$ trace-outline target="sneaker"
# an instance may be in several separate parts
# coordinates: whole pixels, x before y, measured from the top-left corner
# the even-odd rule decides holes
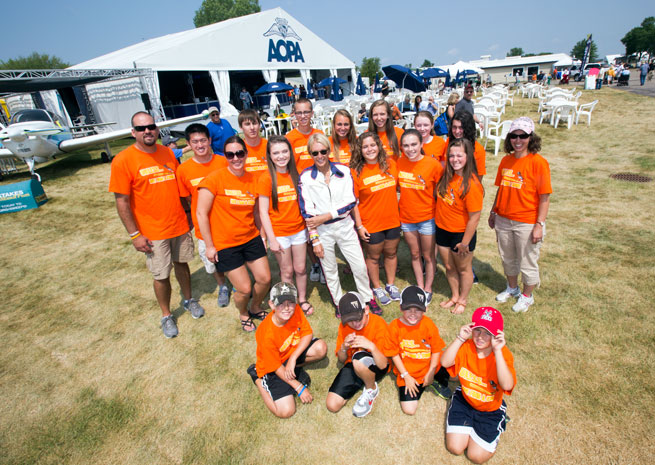
[[[320,284],[326,284],[326,281],[322,268],[319,267],[319,280]]]
[[[389,296],[391,300],[396,301],[400,301],[400,298],[401,300],[399,289],[394,285],[388,284],[384,287]]]
[[[311,383],[311,378],[307,371],[300,367],[297,374],[296,379],[302,384],[308,387],[310,387]]]
[[[363,392],[357,400],[353,407],[353,415],[357,417],[363,417],[370,413],[372,409],[373,403],[379,392],[378,386],[376,382],[375,389],[368,389],[364,387]]]
[[[534,297],[532,296],[528,297],[521,293],[517,301],[511,309],[515,312],[526,312],[530,305],[534,304]]]
[[[392,301],[383,288],[374,288],[373,291],[378,300],[381,305],[387,305],[391,303]]]
[[[203,308],[196,299],[192,298],[184,301],[183,304],[185,310],[189,311],[194,319],[200,318],[204,316],[205,312]]]
[[[511,297],[518,298],[521,293],[519,288],[518,287],[514,288],[509,287],[509,285],[508,285],[505,290],[500,293],[495,297],[496,301],[504,303],[505,302]]]
[[[425,292],[426,298],[426,306],[430,304],[432,300],[433,293],[431,292]]]
[[[318,263],[313,263],[310,270],[309,277],[310,281],[314,282],[318,282],[320,278],[321,271],[320,266]]]
[[[223,285],[219,287],[218,298],[218,307],[226,307],[229,305],[230,295],[230,291],[227,285]]]
[[[178,329],[173,315],[169,315],[162,318],[161,321],[161,326],[163,333],[166,338],[175,338],[178,334]]]
[[[473,284],[479,284],[479,280],[477,274],[476,275],[475,270],[472,270],[473,274]]]
[[[374,298],[369,301],[369,308],[372,313],[376,315],[382,315],[382,310],[379,306]]]
[[[253,382],[254,384],[258,378],[258,376],[256,370],[256,366],[255,364],[251,364],[247,369],[247,373],[251,378]]]
[[[446,385],[441,384],[436,381],[432,381],[434,382],[430,385],[438,396],[446,400],[449,400],[452,396],[452,392],[450,388]]]

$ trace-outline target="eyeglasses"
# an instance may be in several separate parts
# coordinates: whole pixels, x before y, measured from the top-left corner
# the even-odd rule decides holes
[[[327,155],[329,151],[327,150],[329,149],[324,149],[316,151],[311,151],[310,154],[314,157],[319,155],[319,153],[322,155]]]
[[[147,130],[154,131],[157,129],[157,125],[153,123],[154,124],[144,125],[137,125],[132,128],[137,132],[144,132],[147,128]]]
[[[523,140],[527,139],[531,136],[528,134],[518,134],[512,133],[507,136],[512,140],[519,138]]]
[[[239,159],[243,159],[246,155],[247,152],[244,150],[239,150],[235,152],[231,152],[225,151],[224,154],[227,160],[231,160],[235,158]]]
[[[219,116],[219,113],[215,112],[214,112],[210,114],[210,118],[211,117]]]
[[[298,111],[293,113],[297,116],[307,116],[311,115],[312,111]]]

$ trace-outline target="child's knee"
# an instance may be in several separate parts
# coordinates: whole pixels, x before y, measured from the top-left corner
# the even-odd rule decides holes
[[[293,405],[281,405],[277,406],[276,412],[274,412],[277,417],[285,419],[285,418],[289,418],[294,415],[296,410],[295,408],[295,404]]]
[[[325,357],[327,353],[327,346],[324,340],[320,339],[319,339],[312,345],[311,349],[313,357],[318,358],[316,359],[321,359]]]
[[[401,402],[401,410],[407,415],[413,415],[416,413],[418,402]]]
[[[485,451],[484,449],[478,448],[476,449],[470,448],[467,451],[467,458],[472,462],[477,464],[481,464],[486,462],[495,454]]]
[[[339,412],[346,402],[343,398],[332,393],[329,393],[326,400],[326,406],[329,411],[333,413]]]

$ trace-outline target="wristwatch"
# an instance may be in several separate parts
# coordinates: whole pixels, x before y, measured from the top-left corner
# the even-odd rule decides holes
[[[539,224],[543,227],[541,228],[544,228],[546,224],[545,221],[538,221],[537,224]]]

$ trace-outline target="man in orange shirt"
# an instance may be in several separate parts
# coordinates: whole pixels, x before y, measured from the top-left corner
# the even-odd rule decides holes
[[[109,191],[114,193],[118,214],[126,229],[136,250],[145,253],[147,266],[154,278],[154,291],[162,313],[161,327],[166,338],[176,337],[178,333],[176,322],[170,311],[171,288],[169,272],[173,269],[185,299],[183,305],[195,319],[204,316],[204,310],[196,299],[192,299],[190,271],[187,263],[193,259],[193,243],[188,222],[180,199],[175,173],[178,163],[171,149],[156,144],[160,132],[151,115],[141,111],[132,116],[132,136],[136,139],[136,143],[119,153],[112,162]]]

